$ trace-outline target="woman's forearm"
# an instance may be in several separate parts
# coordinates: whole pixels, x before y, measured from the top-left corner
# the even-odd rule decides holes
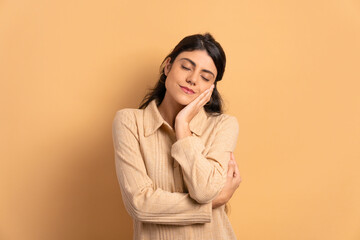
[[[180,122],[175,122],[176,135],[176,139],[179,140],[188,136],[191,136],[192,134],[190,130],[189,125],[188,123]]]
[[[228,163],[230,159],[230,153],[234,151],[236,144],[238,132],[238,124],[236,118],[232,117],[225,117],[214,129],[216,137],[214,141],[208,149],[206,155],[203,154],[205,147],[201,136],[191,135],[188,134],[186,137],[179,139],[172,145],[171,151],[171,155],[179,164],[182,168],[184,179],[184,181],[188,188],[190,196],[199,203],[206,203],[214,200],[223,188],[225,184],[228,167]],[[179,135],[182,136],[185,132],[179,130]]]

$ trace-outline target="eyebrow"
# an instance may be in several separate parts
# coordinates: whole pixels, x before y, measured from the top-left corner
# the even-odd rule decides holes
[[[190,62],[194,67],[196,67],[196,63],[191,60],[192,59],[186,58],[182,58],[179,60],[186,60]],[[213,75],[213,77],[215,77],[214,73],[209,70],[205,69],[202,69],[203,72],[206,72]]]

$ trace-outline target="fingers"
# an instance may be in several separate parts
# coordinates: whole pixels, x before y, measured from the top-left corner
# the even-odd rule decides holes
[[[211,94],[214,87],[214,85],[213,83],[210,87],[210,88],[207,89],[198,96],[200,98],[202,98],[208,95],[209,94]]]
[[[240,184],[241,178],[238,171],[236,162],[234,159],[234,155],[231,151],[230,154],[230,159],[228,163],[228,167],[227,178],[226,182],[219,195],[221,195],[223,200],[224,199],[225,199],[225,203],[230,200],[230,199]],[[236,173],[237,171],[237,175]]]
[[[228,170],[227,175],[229,178],[233,178],[234,173],[235,169],[235,165],[234,161],[230,160],[228,163]]]
[[[214,89],[214,84],[212,84],[210,88],[206,90],[197,97],[194,101],[194,102],[199,108],[205,105],[210,99],[212,94],[212,90]]]
[[[237,163],[234,159],[235,168],[234,166],[234,171],[236,175],[240,175]]]
[[[239,172],[237,162],[235,161],[235,157],[233,152],[230,152],[230,162],[231,160],[234,164],[234,177],[237,175],[239,175]]]
[[[202,99],[205,101],[201,104],[205,105],[208,101],[210,101],[213,90],[215,86],[214,85],[213,83],[210,88],[206,90],[208,92],[204,95],[206,96]]]
[[[235,164],[234,169],[234,178],[236,178],[235,180],[239,185],[242,181],[242,178],[241,178],[238,166],[236,161],[234,161],[234,166]]]
[[[209,101],[207,100],[211,98],[212,90],[214,87],[214,83],[210,88],[205,91],[198,96],[185,107],[180,111],[176,117],[176,121],[180,121],[182,122],[184,121],[189,123],[193,118],[206,103]]]
[[[233,173],[233,177],[236,183],[237,182],[239,184],[241,183],[242,179],[240,175],[240,174],[237,162],[235,161],[235,157],[233,153],[234,152],[231,152],[230,157],[230,161],[232,161],[234,165],[233,168],[234,172]]]

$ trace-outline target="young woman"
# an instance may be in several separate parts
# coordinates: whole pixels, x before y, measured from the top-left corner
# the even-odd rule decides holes
[[[236,239],[224,207],[239,185],[241,180],[237,166],[233,156],[238,134],[238,123],[235,117],[222,113],[221,98],[216,86],[223,76],[226,60],[224,51],[218,42],[209,34],[197,34],[183,38],[162,63],[160,79],[155,87],[144,99],[139,109],[122,109],[117,112],[113,124],[113,137],[115,153],[116,170],[125,207],[133,219],[135,240],[169,240],[184,239],[209,240]]]

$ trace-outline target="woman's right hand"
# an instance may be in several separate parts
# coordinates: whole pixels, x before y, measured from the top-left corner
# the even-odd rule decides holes
[[[231,151],[230,158],[228,165],[227,179],[223,188],[216,198],[212,201],[212,208],[216,208],[227,203],[230,199],[235,191],[239,186],[242,180],[239,171],[237,164],[234,157],[234,155]]]

